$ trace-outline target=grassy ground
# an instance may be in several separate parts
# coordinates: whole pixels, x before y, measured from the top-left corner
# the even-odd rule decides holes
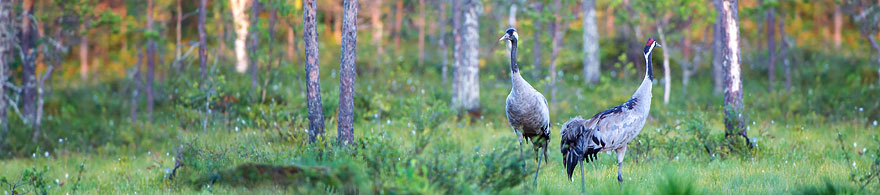
[[[191,86],[199,81],[169,79],[163,83],[168,98],[160,98],[154,122],[134,123],[127,120],[125,99],[113,99],[110,94],[125,94],[118,88],[127,84],[111,82],[93,87],[58,88],[47,104],[55,119],[47,122],[47,131],[38,145],[24,144],[29,133],[21,129],[13,129],[12,158],[0,159],[0,189],[8,193],[44,191],[54,194],[77,193],[95,194],[218,193],[274,193],[279,191],[309,193],[360,191],[364,193],[519,193],[523,191],[545,194],[580,192],[580,171],[569,181],[564,172],[559,151],[559,124],[576,115],[589,116],[628,99],[642,77],[637,71],[621,78],[605,75],[601,85],[586,86],[573,74],[563,74],[551,116],[554,125],[549,152],[549,163],[543,165],[536,187],[533,183],[535,163],[531,145],[525,145],[526,170],[522,170],[518,144],[503,115],[503,101],[510,89],[505,66],[482,67],[481,95],[484,111],[480,118],[457,114],[447,108],[449,92],[434,69],[400,66],[387,70],[372,66],[358,67],[355,131],[356,143],[349,147],[335,145],[336,73],[330,65],[325,65],[322,85],[327,122],[326,143],[307,144],[305,105],[296,76],[301,67],[281,67],[266,99],[241,94],[248,90],[246,78],[223,68],[211,83],[221,87],[214,92],[205,92]],[[641,134],[632,142],[623,166],[624,182],[618,186],[616,179],[616,155],[601,154],[599,160],[585,166],[586,189],[591,193],[661,194],[682,192],[767,194],[841,191],[868,194],[880,192],[876,176],[880,168],[877,118],[880,106],[876,98],[880,94],[873,69],[856,67],[828,70],[824,63],[863,64],[869,59],[852,60],[813,57],[805,60],[816,63],[796,70],[795,88],[790,92],[766,89],[766,81],[755,75],[764,75],[761,69],[746,67],[745,96],[748,133],[757,145],[751,151],[744,148],[741,138],[724,139],[720,95],[712,94],[710,78],[696,77],[685,94],[678,88],[669,104],[662,104],[662,85],[655,85],[651,116]],[[207,130],[201,128],[202,112],[198,98],[207,94],[213,109]],[[500,64],[506,54],[497,51],[486,64]],[[526,77],[542,91],[549,80]],[[182,165],[169,180],[178,159]],[[94,92],[91,96],[78,94]]]

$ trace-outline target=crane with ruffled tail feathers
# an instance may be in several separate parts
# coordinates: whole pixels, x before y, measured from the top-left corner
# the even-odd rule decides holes
[[[622,104],[601,112],[586,120],[580,117],[573,118],[563,124],[561,131],[561,152],[563,156],[563,160],[569,179],[573,181],[572,175],[576,165],[581,164],[582,186],[585,190],[583,162],[588,163],[596,159],[599,152],[613,150],[617,153],[618,168],[618,181],[623,182],[621,170],[622,163],[627,149],[627,144],[641,132],[649,113],[652,95],[651,93],[653,81],[653,70],[651,62],[651,56],[654,48],[662,46],[653,39],[649,39],[644,48],[644,55],[646,63],[646,74],[641,84],[629,100]]]

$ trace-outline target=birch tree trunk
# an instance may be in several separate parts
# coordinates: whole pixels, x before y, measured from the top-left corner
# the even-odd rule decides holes
[[[245,12],[248,0],[229,0],[229,6],[231,10],[233,18],[234,25],[234,29],[236,34],[236,38],[234,42],[235,52],[237,62],[236,63],[236,71],[240,73],[244,73],[248,68],[248,55],[246,49],[246,40],[248,36],[250,24],[248,21],[248,18]]]
[[[381,8],[384,0],[375,0],[371,5],[370,19],[371,25],[373,29],[372,38],[372,44],[376,47],[376,51],[377,55],[375,56],[377,63],[381,62],[382,56],[386,55],[384,49],[384,44],[382,41],[384,33],[384,25],[382,19],[382,12]]]
[[[713,4],[718,12],[714,26],[713,49],[713,57],[712,61],[713,73],[713,80],[714,82],[713,93],[717,94],[721,94],[724,87],[723,74],[723,70],[722,66],[724,53],[722,53],[724,48],[723,41],[724,31],[724,27],[722,23],[723,19],[721,14],[721,0],[713,0]]]
[[[88,36],[87,26],[89,25],[87,20],[80,24],[80,29],[81,33],[79,47],[80,72],[80,79],[84,81],[88,78],[89,65],[88,62],[89,51]]]
[[[723,42],[724,40],[724,54],[723,61],[725,86],[724,97],[726,136],[734,136],[734,134],[744,137],[746,142],[750,147],[752,146],[746,132],[745,126],[744,107],[742,99],[743,96],[741,74],[741,69],[740,44],[738,17],[738,4],[737,0],[723,0],[721,3],[723,20],[721,23],[724,27]]]
[[[154,106],[154,93],[153,89],[155,76],[156,52],[157,46],[153,37],[150,37],[148,41],[147,48],[147,71],[145,76],[146,80],[146,105],[147,121],[152,121],[152,114]],[[153,14],[154,4],[154,0],[148,0],[147,15],[147,30],[148,32],[153,30],[153,25],[154,21]]]
[[[563,12],[561,0],[555,0],[553,6],[554,6],[553,10],[555,13],[555,19],[553,23],[552,35],[551,48],[550,69],[549,67],[551,81],[550,82],[550,109],[554,108],[556,100],[556,91],[557,73],[556,69],[557,65],[559,51],[561,48],[561,41],[563,35],[567,28],[567,26],[562,19],[563,17],[561,12]]]
[[[316,0],[305,0],[303,6],[304,10],[303,14],[304,24],[305,54],[306,58],[307,88],[307,98],[309,114],[309,130],[308,128],[310,142],[314,143],[320,136],[323,140],[324,126],[324,119],[323,108],[321,100],[318,57],[319,57],[317,28],[316,17],[317,5]]]
[[[344,10],[342,31],[342,47],[341,56],[340,79],[340,83],[338,123],[338,142],[342,144],[349,144],[353,142],[353,116],[354,104],[353,100],[355,85],[356,71],[355,66],[355,61],[357,57],[356,49],[357,39],[357,20],[358,4],[357,0],[344,0]]]
[[[175,53],[175,63],[180,60],[181,56],[181,41],[182,33],[181,35],[182,16],[183,18],[182,9],[182,0],[176,0],[176,27],[175,32],[176,36]]]
[[[834,47],[835,49],[839,49],[841,45],[842,37],[841,33],[843,26],[843,16],[842,9],[840,5],[836,5],[834,6],[833,17],[833,27],[832,31],[833,37],[832,36]]]
[[[442,80],[443,84],[448,83],[448,46],[447,42],[448,36],[447,28],[448,24],[448,19],[446,15],[448,5],[448,1],[442,1],[440,8],[439,26],[440,32],[440,37],[438,41],[438,45],[440,50],[442,60],[441,61],[442,65],[441,72]]]
[[[396,7],[395,12],[396,10],[394,21],[394,33],[393,42],[395,51],[394,52],[399,55],[401,51],[400,46],[400,38],[402,29],[402,17],[404,13],[403,0],[397,0],[396,3]]]
[[[12,2],[8,0],[0,1],[0,153],[6,151],[6,139],[8,135],[8,124],[7,101],[5,100],[6,94],[6,88],[4,84],[7,80],[7,74],[8,68],[13,56],[16,30],[14,26],[13,15],[12,17],[13,7]]]
[[[582,4],[583,20],[583,26],[584,30],[583,37],[583,77],[585,82],[591,84],[597,84],[600,80],[600,57],[599,36],[597,28],[595,4],[595,0],[583,0]]]
[[[135,67],[134,73],[132,77],[132,82],[131,91],[132,93],[130,99],[130,118],[132,123],[136,123],[138,118],[138,102],[140,90],[142,86],[141,81],[141,77],[142,73],[141,68],[143,65],[144,54],[142,49],[138,49],[137,60]]]
[[[510,1],[511,4],[509,8],[508,17],[508,26],[509,28],[513,28],[516,27],[517,23],[517,21],[516,16],[517,18],[518,5],[516,1]]]
[[[425,35],[426,21],[426,17],[425,0],[419,0],[418,5],[419,9],[418,30],[418,40],[417,44],[418,50],[418,63],[417,63],[420,67],[424,64],[425,52]]]
[[[456,28],[454,32],[454,38],[455,42],[454,49],[454,55],[455,63],[453,85],[452,107],[458,109],[466,110],[470,112],[475,112],[480,109],[479,92],[479,70],[478,66],[479,46],[479,31],[478,33],[479,26],[478,19],[482,11],[482,5],[480,1],[476,0],[457,0],[456,10],[460,11],[453,15],[460,20],[454,21]]]
[[[539,77],[540,73],[540,67],[543,66],[542,51],[541,53],[542,47],[541,42],[539,36],[535,36],[532,42],[531,41],[532,47],[532,53],[533,59],[532,57],[533,76]],[[539,34],[540,30],[544,30],[545,23],[542,18],[544,9],[544,4],[541,2],[537,2],[534,4],[534,8],[538,17],[539,18],[535,18],[535,28],[536,30],[534,34]]]
[[[35,118],[36,104],[36,75],[35,62],[37,53],[36,48],[36,30],[35,25],[32,24],[34,5],[34,0],[22,0],[22,11],[20,27],[21,32],[20,43],[20,49],[23,53],[22,66],[22,76],[23,80],[22,89],[20,100],[22,106],[21,110],[25,123],[30,125]]]
[[[207,0],[200,0],[198,22],[198,27],[199,47],[199,69],[200,77],[203,81],[206,79],[207,67],[206,68],[207,60],[207,55],[206,34],[205,30],[206,18],[206,8]]]
[[[668,52],[663,51],[662,56],[663,56],[664,82],[664,91],[663,100],[664,104],[668,104],[670,96],[671,90],[671,74],[669,58],[670,58]],[[668,43],[665,38],[665,33],[662,27],[664,22],[656,21],[656,29],[662,43]],[[667,47],[671,46],[670,43]]]
[[[775,36],[776,32],[776,14],[774,8],[769,8],[766,14],[766,18],[767,34],[766,34],[769,59],[768,60],[768,73],[769,87],[771,91],[775,89],[775,77],[776,73],[775,69],[776,55],[776,40]]]
[[[785,21],[783,17],[778,23],[778,28],[780,32],[780,39],[782,43],[781,50],[783,60],[785,79],[785,90],[790,92],[791,88],[791,66],[789,58],[788,59],[790,48],[790,43],[788,43],[785,33],[785,27],[784,23]]]
[[[248,38],[249,40],[248,48],[249,54],[249,61],[248,66],[251,76],[251,89],[256,93],[257,89],[259,85],[258,68],[259,67],[258,56],[259,45],[258,43],[260,32],[256,31],[257,32],[249,32]],[[250,24],[256,26],[258,23],[261,6],[260,2],[257,0],[251,0],[252,4],[251,7]]]

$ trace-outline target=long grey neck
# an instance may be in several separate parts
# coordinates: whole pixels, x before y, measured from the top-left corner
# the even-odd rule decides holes
[[[511,48],[510,56],[511,56],[510,68],[512,73],[518,73],[519,71],[517,63],[517,40],[515,39],[510,40],[510,41],[512,45]]]
[[[647,68],[646,75],[646,79],[650,81],[653,81],[653,73],[652,62],[652,58],[653,48],[650,49],[652,50],[649,50],[647,55],[645,55],[646,61],[646,70]]]
[[[645,56],[646,62],[646,69],[647,69],[645,77],[636,92],[634,93],[632,98],[639,99],[641,101],[645,100],[649,101],[652,96],[651,92],[653,83],[653,76],[652,59],[651,61],[653,47]]]

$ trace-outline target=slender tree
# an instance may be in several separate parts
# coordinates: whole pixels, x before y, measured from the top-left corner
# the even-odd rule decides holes
[[[785,27],[784,23],[785,21],[784,17],[779,19],[778,26],[780,33],[780,39],[782,43],[780,55],[783,60],[784,71],[785,77],[785,90],[790,92],[791,86],[791,66],[789,58],[789,53],[791,44],[788,40],[787,36],[785,34]]]
[[[249,32],[249,42],[248,46],[249,54],[249,61],[248,66],[251,76],[251,88],[254,92],[256,94],[259,82],[258,73],[258,68],[259,64],[258,60],[259,40],[260,34],[258,30],[254,32]],[[259,16],[261,11],[261,3],[257,0],[252,0],[250,19],[249,23],[255,27],[258,25]]]
[[[663,60],[663,68],[664,72],[663,79],[664,86],[663,103],[668,104],[670,99],[671,93],[671,78],[670,57],[669,52],[663,50],[662,54]],[[662,43],[668,43],[665,34],[664,26],[668,23],[668,18],[664,17],[660,17],[655,20],[656,28],[659,38]],[[667,44],[668,49],[672,44]]]
[[[595,2],[595,0],[583,0],[582,4],[583,20],[583,75],[584,81],[591,84],[595,84],[599,82],[600,76],[600,57],[599,36],[597,28]]]
[[[441,59],[442,57],[441,63],[442,69],[441,67],[442,82],[447,84],[448,80],[448,46],[447,42],[448,36],[447,28],[448,24],[448,19],[446,14],[449,1],[441,1],[440,6],[440,11],[439,24],[440,34],[438,44],[440,51]]]
[[[248,58],[246,48],[246,40],[248,36],[250,24],[246,15],[245,11],[248,0],[229,0],[229,6],[232,13],[234,25],[234,29],[236,34],[236,38],[234,43],[236,58],[237,59],[236,66],[236,71],[240,73],[244,73],[248,68]]]
[[[721,5],[722,24],[724,29],[722,36],[724,46],[723,51],[723,63],[725,87],[724,94],[724,108],[725,116],[726,136],[733,136],[738,135],[744,137],[747,144],[751,147],[750,141],[746,134],[744,112],[744,105],[742,99],[743,96],[741,74],[740,39],[739,34],[738,11],[738,0],[722,0]]]
[[[841,45],[842,39],[841,30],[842,32],[843,26],[843,16],[842,9],[840,5],[835,4],[832,18],[833,16],[833,27],[832,32],[833,36],[832,36],[834,47],[835,49],[839,49]]]
[[[723,21],[722,14],[721,0],[712,0],[714,6],[717,12],[716,21],[714,25],[713,42],[713,57],[712,61],[713,73],[713,79],[714,83],[713,88],[713,93],[717,94],[721,94],[723,90],[724,86],[724,80],[722,62],[723,64],[723,50],[724,46],[722,38],[723,38],[724,26],[721,22]]]
[[[80,71],[80,79],[85,81],[88,77],[89,67],[88,61],[89,53],[88,28],[90,21],[86,18],[84,18],[80,25],[81,37],[80,35],[79,49]]]
[[[6,73],[7,73],[10,62],[13,58],[13,54],[15,41],[16,28],[14,26],[13,15],[12,17],[13,8],[12,1],[4,0],[0,2],[0,154],[1,156],[3,151],[7,151],[5,148],[5,141],[9,131],[8,126],[8,120],[5,82],[8,80]]]
[[[549,67],[551,81],[549,82],[550,88],[550,109],[554,108],[556,101],[556,93],[557,71],[558,56],[562,46],[562,38],[567,30],[568,26],[566,20],[563,20],[564,16],[563,12],[564,12],[563,6],[561,0],[555,0],[553,4],[553,9],[555,16],[555,20],[553,21],[551,48],[550,69]]]
[[[402,29],[402,20],[404,13],[404,7],[403,0],[397,0],[396,3],[394,22],[394,26],[393,30],[394,34],[393,41],[395,51],[394,52],[399,55],[402,50],[400,48],[400,40]]]
[[[32,22],[33,18],[34,2],[33,0],[22,0],[22,6],[21,25],[19,42],[21,53],[23,53],[22,66],[22,76],[23,80],[21,96],[21,112],[27,124],[31,124],[35,119],[36,107],[36,81],[36,58],[37,54],[36,47],[37,36],[36,27]]]
[[[358,5],[357,0],[344,0],[344,10],[342,32],[343,30],[342,39],[341,64],[340,71],[340,83],[338,125],[338,142],[346,144],[353,142],[353,121],[354,99],[353,101],[356,74],[355,67],[355,61],[357,57],[356,45],[357,41],[357,19]]]
[[[531,42],[532,48],[532,62],[534,70],[532,72],[533,76],[538,77],[541,71],[539,69],[544,63],[542,56],[543,56],[542,49],[543,47],[539,36],[535,36],[534,41]],[[538,32],[545,30],[545,25],[543,16],[544,8],[544,4],[541,2],[537,2],[531,5],[535,11],[535,34],[539,34]]]
[[[153,16],[154,6],[154,0],[148,0],[147,13],[147,24],[146,26],[148,34],[147,53],[146,55],[147,59],[147,68],[145,77],[146,81],[146,106],[147,120],[152,122],[152,114],[154,107],[154,91],[153,89],[155,76],[156,54],[157,45],[156,44],[153,36],[159,34],[153,32],[153,26],[154,20]]]
[[[175,52],[175,59],[180,59],[181,57],[181,36],[182,38],[181,28],[183,19],[182,8],[182,1],[184,0],[176,0],[176,14],[175,18],[176,20],[175,33],[176,37]]]
[[[372,43],[376,48],[376,55],[375,57],[376,63],[380,63],[382,58],[385,52],[384,49],[384,44],[382,43],[384,32],[384,26],[382,18],[383,13],[381,8],[384,0],[376,0],[371,2],[370,20],[371,26],[373,30],[372,35]]]
[[[768,72],[769,86],[770,90],[775,90],[775,65],[777,56],[776,49],[776,20],[775,1],[765,1],[765,6],[769,7],[765,12],[766,38],[768,53]]]
[[[317,38],[318,39],[316,17],[317,5],[316,0],[305,0],[303,5],[304,11],[303,13],[304,25],[305,54],[306,58],[307,88],[307,98],[309,114],[309,128],[310,142],[318,141],[318,137],[323,137],[324,129],[324,122],[320,90],[319,67],[319,52]]]
[[[466,110],[470,112],[476,112],[480,109],[479,92],[479,73],[478,60],[479,52],[478,48],[479,38],[479,25],[478,21],[479,17],[482,13],[482,3],[478,0],[456,0],[455,10],[459,10],[454,14],[455,18],[453,22],[455,27],[454,34],[455,45],[454,46],[454,58],[455,60],[453,86],[454,94],[452,97],[452,107],[458,109]]]
[[[199,45],[199,70],[201,80],[206,80],[207,58],[207,48],[205,27],[206,19],[206,10],[207,0],[200,0],[199,9],[198,27]]]
[[[425,52],[425,37],[426,17],[425,0],[419,0],[418,4],[419,10],[419,16],[417,21],[418,23],[418,40],[417,44],[418,50],[418,66],[422,66],[424,64]]]

